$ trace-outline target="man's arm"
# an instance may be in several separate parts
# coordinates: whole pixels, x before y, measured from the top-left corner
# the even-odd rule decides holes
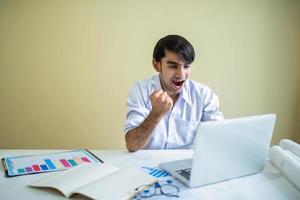
[[[173,101],[169,95],[161,90],[153,92],[150,96],[150,100],[152,105],[152,110],[142,123],[137,127],[127,132],[125,136],[126,146],[128,150],[128,151],[133,152],[143,148],[146,146],[152,133],[156,126],[167,112],[173,107]]]

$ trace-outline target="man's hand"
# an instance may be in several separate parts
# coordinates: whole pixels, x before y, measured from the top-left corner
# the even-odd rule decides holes
[[[173,101],[171,97],[164,91],[161,90],[153,92],[150,96],[150,100],[152,105],[152,109],[151,113],[160,118],[164,116],[167,112],[171,110],[173,106]]]
[[[148,142],[151,135],[153,131],[156,126],[166,113],[172,109],[173,105],[173,101],[169,95],[165,92],[161,90],[160,91],[156,91],[151,94],[150,96],[150,100],[152,105],[152,109],[151,111],[145,120],[137,127],[131,130],[125,135],[126,145],[127,149],[131,152],[137,151],[138,150],[144,147]]]

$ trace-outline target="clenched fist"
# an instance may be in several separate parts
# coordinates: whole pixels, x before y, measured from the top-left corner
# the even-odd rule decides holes
[[[162,90],[161,90],[153,92],[150,96],[150,100],[152,105],[152,112],[156,115],[160,117],[164,116],[167,112],[171,110],[173,106],[173,101],[171,97],[167,94],[168,93]]]

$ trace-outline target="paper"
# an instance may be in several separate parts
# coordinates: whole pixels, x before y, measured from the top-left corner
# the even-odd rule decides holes
[[[279,142],[279,146],[283,148],[284,150],[288,150],[289,151],[295,155],[299,157],[300,157],[300,145],[295,142],[291,140],[285,139],[284,139]]]
[[[119,170],[117,167],[108,163],[99,163],[91,164],[85,163],[64,172],[55,174],[42,179],[31,184],[28,186],[35,187],[47,187],[54,188],[58,190],[64,194],[64,196],[69,197],[77,190],[82,187],[89,184],[98,179]]]
[[[82,163],[102,163],[102,161],[98,158],[93,155],[88,151],[84,149],[80,149],[78,150],[66,151],[47,154],[30,155],[10,157],[3,158],[3,162],[7,176],[14,176],[30,174],[46,172],[58,171],[68,169],[78,165]]]
[[[84,187],[77,191],[77,193],[85,195],[93,199],[103,199],[107,200],[124,199],[131,199],[134,195],[134,189],[142,185],[149,184],[153,184],[151,183],[157,182],[157,179],[148,175],[137,167],[129,167],[120,170],[102,178]]]
[[[268,155],[270,160],[278,169],[282,174],[286,176],[286,178],[290,180],[299,190],[300,188],[300,162],[295,159],[285,150],[283,150],[280,146],[274,145],[276,146],[271,147]]]
[[[140,185],[151,184],[157,181],[156,178],[149,175],[140,169],[134,166],[129,167],[121,169],[119,169],[115,166],[106,162],[101,164],[100,163],[90,164],[83,164],[66,171],[51,175],[47,177],[37,181],[29,185],[30,187],[47,188],[52,188],[56,189],[62,193],[65,197],[69,197],[75,194],[80,194],[93,199],[103,199],[107,200],[124,199],[128,199],[134,196],[134,189],[140,186]]]

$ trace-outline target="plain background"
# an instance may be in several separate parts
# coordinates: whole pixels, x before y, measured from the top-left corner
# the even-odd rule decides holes
[[[160,38],[169,34],[179,34],[185,37],[194,45],[196,52],[196,59],[192,66],[192,79],[206,84],[218,94],[221,104],[221,110],[227,118],[267,113],[277,113],[277,122],[272,143],[276,144],[281,138],[290,138],[300,142],[300,0],[209,0],[205,1],[153,0],[96,1],[86,0],[28,0],[24,1],[0,0],[0,148],[66,148],[117,149],[125,148],[123,128],[126,116],[126,103],[128,92],[135,81],[143,79],[155,73],[151,63],[153,47]]]

